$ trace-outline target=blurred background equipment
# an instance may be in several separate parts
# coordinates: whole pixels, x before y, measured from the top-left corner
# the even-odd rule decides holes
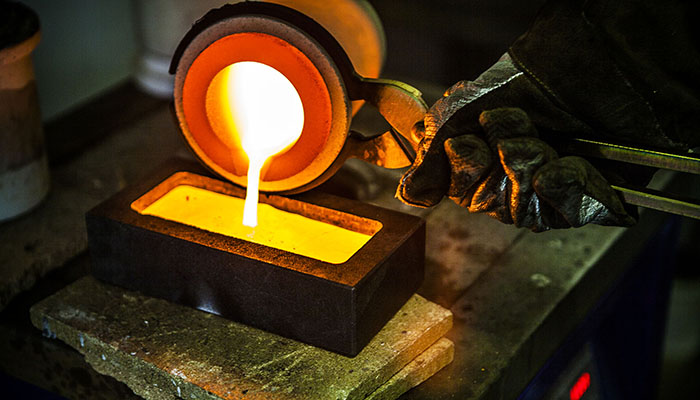
[[[37,206],[49,191],[49,180],[35,78],[31,54],[39,42],[40,38],[39,21],[37,15],[30,9],[18,2],[0,2],[0,222],[18,216]]]

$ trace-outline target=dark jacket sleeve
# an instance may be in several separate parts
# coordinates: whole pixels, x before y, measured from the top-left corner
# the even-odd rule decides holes
[[[700,56],[698,35],[691,27],[693,23],[692,1],[672,0],[643,1],[637,0],[553,0],[543,7],[531,29],[517,40],[508,51],[517,67],[525,73],[560,107],[588,124],[600,139],[664,149],[683,150],[700,145]]]

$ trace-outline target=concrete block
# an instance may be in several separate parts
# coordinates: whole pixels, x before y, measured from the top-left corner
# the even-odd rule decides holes
[[[442,338],[423,353],[419,355],[384,384],[368,396],[365,400],[389,400],[396,399],[402,394],[426,380],[436,373],[445,366],[451,363],[454,357],[454,343],[450,340],[446,338]]]
[[[451,312],[415,294],[356,357],[350,358],[224,319],[217,316],[99,282],[87,276],[32,307],[31,322],[47,336],[60,339],[79,351],[98,372],[112,376],[125,383],[141,397],[153,399],[364,399],[393,378],[407,390],[409,378],[417,384],[421,379],[403,368],[433,345],[450,329],[452,322]],[[438,342],[437,352],[439,357],[426,353],[424,361],[417,360],[410,368],[420,370],[420,365],[432,366],[445,362],[446,342]],[[390,388],[386,387],[379,399],[389,398]],[[426,360],[443,360],[435,364]],[[404,378],[396,373],[403,370]]]

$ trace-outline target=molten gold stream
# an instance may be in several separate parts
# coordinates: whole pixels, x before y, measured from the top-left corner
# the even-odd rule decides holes
[[[216,134],[231,150],[234,158],[243,155],[248,158],[247,184],[246,197],[242,224],[251,227],[257,226],[258,216],[259,183],[262,178],[261,173],[264,169],[265,163],[275,156],[283,153],[293,146],[301,135],[304,124],[304,110],[299,94],[291,82],[277,70],[264,64],[255,62],[239,62],[226,67],[215,76],[210,85],[207,95],[207,113]]]

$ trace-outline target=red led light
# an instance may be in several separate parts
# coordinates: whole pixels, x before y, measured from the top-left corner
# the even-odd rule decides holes
[[[590,375],[588,372],[584,372],[584,373],[580,375],[576,382],[572,387],[569,392],[571,400],[580,400],[590,386]]]

